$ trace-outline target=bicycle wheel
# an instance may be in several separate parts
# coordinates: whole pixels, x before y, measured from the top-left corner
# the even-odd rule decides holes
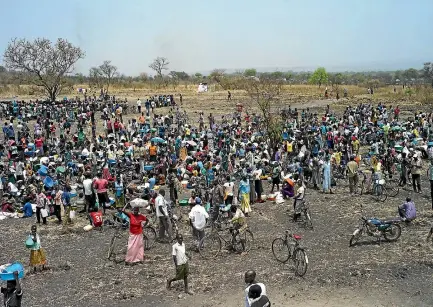
[[[398,181],[391,180],[393,181],[390,181],[386,188],[388,193],[386,194],[391,197],[395,197],[399,194],[399,190]]]
[[[201,256],[205,259],[208,259],[217,257],[220,252],[222,247],[222,243],[221,240],[217,234],[215,234],[211,233],[200,240],[199,247],[199,252]]]
[[[289,247],[287,243],[284,239],[277,237],[279,238],[274,239],[272,243],[272,252],[276,260],[281,263],[285,263],[289,260],[290,256],[290,251]]]
[[[374,191],[373,198],[377,201],[384,202],[387,198],[388,194],[387,196],[386,188],[382,185],[376,185],[374,189]]]
[[[152,227],[148,226],[143,228],[143,234],[144,248],[145,250],[149,250],[154,246],[156,239],[157,235],[156,230]]]
[[[310,228],[313,229],[313,225],[311,217],[311,213],[309,209],[305,209],[307,210],[304,210],[305,221],[305,225]]]
[[[362,195],[366,193],[365,186],[365,181],[364,179],[361,183],[360,191],[360,195]]]
[[[296,275],[301,277],[305,275],[307,271],[308,267],[308,258],[303,248],[297,248],[294,253],[294,257],[293,258],[295,269],[295,273]]]
[[[238,248],[235,248],[241,252],[249,252],[251,249],[254,241],[254,237],[252,232],[248,229],[246,229],[243,234],[239,234],[239,237],[240,239],[237,245],[238,245]],[[242,245],[243,242],[243,247]]]
[[[113,254],[114,250],[115,243],[116,239],[116,234],[114,234],[110,242],[110,243],[107,255],[107,259],[110,259]]]

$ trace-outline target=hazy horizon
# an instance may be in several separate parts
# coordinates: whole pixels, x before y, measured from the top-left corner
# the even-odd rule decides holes
[[[255,68],[259,71],[271,68],[278,70],[313,70],[321,65],[329,71],[372,71],[414,68],[421,69],[424,62],[433,61],[433,43],[430,31],[433,27],[433,0],[417,0],[414,5],[402,0],[369,0],[348,2],[341,0],[332,0],[325,2],[317,0],[294,1],[288,0],[274,0],[266,2],[255,0],[222,0],[212,3],[195,0],[154,2],[149,0],[127,0],[121,4],[113,0],[95,0],[88,2],[81,0],[62,1],[46,0],[39,2],[26,0],[11,2],[1,1],[6,13],[0,21],[0,53],[2,54],[8,43],[14,37],[30,39],[45,37],[53,41],[61,36],[86,51],[86,58],[77,63],[75,71],[88,75],[89,67],[101,65],[104,60],[111,60],[121,73],[128,75],[137,75],[142,72],[153,73],[148,66],[156,56],[166,57],[170,60],[169,70],[184,71],[188,73],[208,72],[216,68],[235,70]]]

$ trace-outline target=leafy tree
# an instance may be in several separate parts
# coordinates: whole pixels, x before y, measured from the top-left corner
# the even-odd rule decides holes
[[[7,69],[3,66],[0,65],[0,73],[3,73],[7,72]]]
[[[196,82],[200,82],[203,78],[203,75],[200,73],[195,73],[194,76]]]
[[[433,86],[433,63],[431,62],[426,62],[428,63],[424,63],[423,70],[423,77],[427,80],[431,82],[432,88]]]
[[[189,79],[190,77],[186,72],[182,71],[183,72],[172,71],[168,74],[171,76],[177,76],[175,77],[179,80],[185,81]]]
[[[243,74],[246,77],[255,77],[257,74],[257,70],[253,68],[249,68],[251,69],[246,69]]]
[[[271,78],[275,80],[282,80],[284,77],[284,73],[280,71],[276,71],[271,73]]]
[[[413,79],[417,79],[418,77],[418,70],[414,69],[415,68],[411,68],[406,70],[405,70],[402,75],[406,81],[411,81]]]
[[[13,39],[8,45],[3,56],[3,60],[7,68],[15,71],[20,72],[20,76],[21,82],[27,82],[35,86],[43,88],[44,91],[51,100],[55,101],[57,96],[61,91],[64,86],[67,86],[67,81],[65,77],[73,71],[74,64],[80,59],[84,58],[85,54],[80,48],[74,46],[66,40],[59,38],[55,44],[52,44],[50,40],[43,38],[38,38],[33,41],[29,41],[25,39]]]
[[[328,81],[328,75],[324,67],[320,67],[316,69],[311,77],[310,76],[309,82],[312,84],[318,84],[320,89],[322,84],[326,84]]]
[[[138,78],[139,81],[144,82],[148,81],[149,79],[149,75],[147,73],[143,72],[142,74],[141,72]]]

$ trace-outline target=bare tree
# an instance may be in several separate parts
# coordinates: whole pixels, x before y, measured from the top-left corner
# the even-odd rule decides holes
[[[59,38],[53,46],[50,40],[43,38],[38,38],[32,42],[25,39],[18,39],[14,38],[8,45],[3,56],[3,61],[8,69],[20,72],[20,76],[21,82],[26,82],[41,88],[53,102],[66,84],[65,76],[73,71],[74,64],[80,59],[84,58],[85,54],[80,48],[74,46],[66,40]]]
[[[162,79],[163,77],[163,72],[167,70],[168,70],[168,66],[170,63],[167,58],[163,57],[157,57],[148,67],[155,71],[158,77]]]
[[[260,111],[261,117],[261,127],[260,131],[264,131],[267,137],[269,149],[273,159],[276,147],[281,139],[283,126],[281,115],[281,110],[279,109],[280,95],[282,87],[282,81],[274,80],[267,78],[261,78],[260,80],[251,78],[245,78],[240,83],[239,89],[245,90],[251,99],[252,104],[252,108],[256,108]]]
[[[112,84],[114,79],[118,76],[117,67],[113,65],[111,65],[111,61],[104,61],[103,64],[98,67],[92,67],[89,72],[89,76],[93,85],[97,86],[99,88],[103,89],[104,94],[107,95],[108,93],[109,86]]]

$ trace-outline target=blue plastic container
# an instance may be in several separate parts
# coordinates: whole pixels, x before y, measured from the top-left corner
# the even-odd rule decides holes
[[[18,262],[16,262],[8,266],[0,272],[0,280],[7,281],[11,280],[15,280],[15,278],[13,274],[16,270],[17,271],[19,272],[18,276],[19,278],[23,278],[24,276],[24,268],[22,264]]]
[[[54,182],[51,177],[46,177],[43,182],[46,187],[51,188],[54,186]]]
[[[143,167],[145,171],[148,171],[153,170],[154,166],[152,165],[146,165]]]
[[[38,171],[38,173],[42,176],[47,176],[48,170],[48,168],[46,166],[42,165],[41,165]]]

